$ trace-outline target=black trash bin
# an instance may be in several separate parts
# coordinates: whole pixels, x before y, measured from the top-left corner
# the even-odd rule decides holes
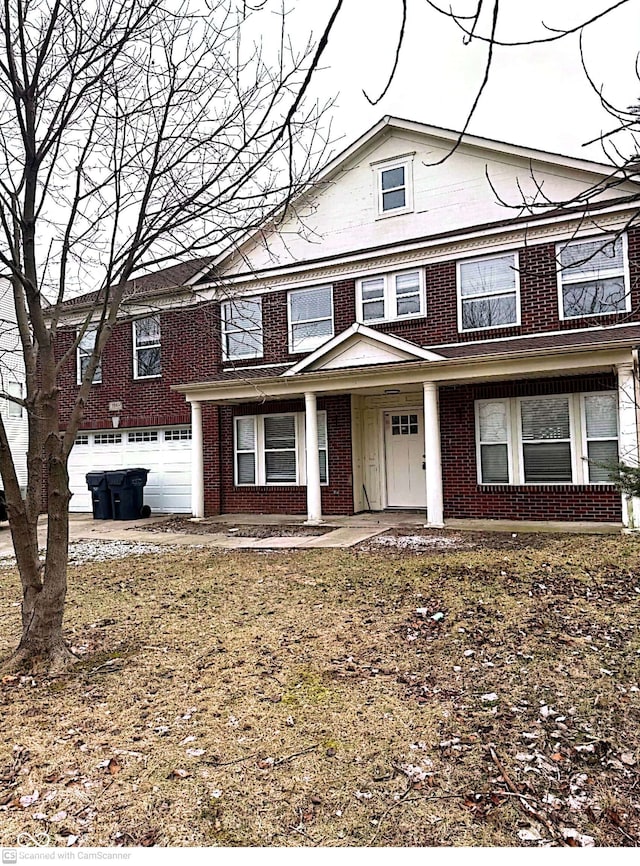
[[[6,498],[4,490],[0,490],[0,521],[8,521],[8,515],[6,502]]]
[[[108,488],[105,471],[92,471],[86,474],[86,482],[92,496],[92,507],[94,519],[99,519],[104,520],[112,518],[112,511],[111,494]]]
[[[144,505],[144,495],[143,490],[146,483],[149,470],[141,468],[126,468],[126,469],[107,471],[105,474],[110,493],[112,516],[114,520],[130,520],[149,516],[151,512],[149,506]]]

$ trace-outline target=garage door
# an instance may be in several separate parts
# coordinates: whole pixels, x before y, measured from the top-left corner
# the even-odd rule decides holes
[[[172,428],[98,431],[78,434],[69,459],[70,488],[72,493],[70,512],[92,512],[91,496],[86,484],[86,473],[93,470],[102,470],[139,467],[149,469],[149,474],[144,493],[144,501],[154,513],[191,513],[191,429],[187,427],[170,427]]]

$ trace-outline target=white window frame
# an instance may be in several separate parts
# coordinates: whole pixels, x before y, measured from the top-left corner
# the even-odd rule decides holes
[[[261,487],[287,487],[306,486],[306,445],[305,412],[285,412],[283,413],[269,413],[265,415],[245,416],[235,416],[233,428],[234,480],[234,486],[246,488]],[[296,481],[287,482],[266,482],[266,467],[264,427],[264,419],[269,417],[293,417],[295,428]],[[239,452],[237,446],[237,424],[239,419],[252,419],[254,428],[254,446],[255,450],[245,449]],[[254,483],[239,483],[238,478],[238,464],[237,457],[238,453],[254,453],[255,479]],[[325,450],[327,474],[326,481],[321,481],[321,487],[327,487],[329,483],[329,456],[327,418],[326,410],[317,411],[319,426],[325,425],[327,447],[318,451]]]
[[[322,345],[329,340],[335,335],[334,306],[334,299],[333,284],[328,284],[324,285],[312,286],[288,291],[287,298],[288,334],[288,350],[290,354],[304,354],[312,351]],[[292,320],[292,297],[306,292],[322,290],[329,290],[331,311],[329,316],[313,319],[301,320],[294,323]],[[309,324],[315,322],[323,322],[330,320],[331,324],[331,333],[320,337],[307,337],[301,346],[294,346],[293,325]]]
[[[395,271],[384,274],[374,274],[365,276],[358,279],[356,285],[357,307],[357,321],[365,325],[384,322],[401,321],[426,317],[426,297],[424,268],[412,268],[399,271]],[[396,280],[398,276],[418,273],[419,282],[418,291],[420,303],[420,312],[401,315],[394,313],[394,308],[397,312],[397,303]],[[378,279],[383,280],[383,294],[382,298],[384,309],[383,317],[365,319],[364,313],[365,303],[363,296],[363,284]]]
[[[557,280],[557,288],[559,319],[563,321],[569,321],[586,318],[599,318],[603,316],[622,315],[631,311],[630,279],[627,235],[624,233],[618,237],[622,243],[622,273],[617,267],[609,270],[596,270],[580,274],[578,278],[566,279],[567,275],[571,277],[569,269],[561,267],[561,252],[568,247],[588,243],[598,242],[604,247],[610,242],[615,242],[618,238],[614,235],[604,235],[600,237],[586,237],[556,244]],[[593,313],[582,313],[578,315],[565,315],[564,302],[563,287],[591,281],[599,278],[604,279],[620,276],[623,278],[625,304],[624,309]]]
[[[478,484],[485,486],[494,486],[509,485],[513,484],[514,474],[512,419],[513,412],[510,398],[494,398],[492,399],[475,400],[475,429],[477,474]],[[482,405],[490,404],[492,403],[502,403],[506,405],[506,414],[507,436],[506,443],[485,442],[481,439],[480,430],[480,410]],[[494,482],[487,482],[482,479],[481,445],[486,445],[497,444],[507,444],[507,461],[508,481]]]
[[[137,319],[132,322],[133,356],[133,376],[134,380],[158,379],[162,377],[162,354],[160,354],[160,372],[152,375],[138,375],[138,351],[143,350],[157,348],[161,351],[162,337],[162,332],[160,316],[156,314],[149,316],[145,316]],[[141,322],[149,319],[158,319],[159,335],[157,343],[147,343],[142,345],[138,345],[137,340],[137,325]]]
[[[617,445],[618,459],[620,454],[620,446],[619,442],[620,438],[617,392],[611,391],[606,392],[589,392],[580,394],[580,414],[582,438],[582,451],[583,471],[586,484],[595,486],[602,485],[609,485],[615,482],[610,481],[590,481],[590,467],[588,453],[588,443],[591,442],[606,441],[604,442],[616,441]],[[586,410],[586,398],[594,396],[605,396],[603,395],[612,396],[615,406],[616,437],[588,437],[587,433]]]
[[[508,439],[507,443],[509,478],[508,486],[538,487],[545,486],[570,486],[583,485],[594,487],[610,485],[612,482],[589,480],[589,469],[585,411],[585,397],[611,395],[617,404],[617,392],[609,390],[604,391],[568,393],[521,397],[480,399],[475,401],[475,431],[477,484],[484,487],[496,487],[507,486],[507,482],[485,482],[482,478],[480,427],[480,406],[488,403],[503,402],[507,404]],[[524,441],[522,435],[521,404],[526,401],[544,401],[548,396],[568,398],[569,410],[570,439],[572,474],[572,482],[529,482],[525,481],[524,466]],[[606,441],[612,441],[612,437],[606,437]]]
[[[221,303],[222,356],[223,361],[242,360],[261,358],[264,352],[263,339],[262,296],[240,296],[236,299],[231,299]],[[233,326],[233,308],[236,303],[249,302],[257,304],[259,308],[259,315],[260,321],[259,326],[249,328]],[[229,347],[227,337],[231,334],[239,334],[237,333],[260,334],[260,346],[250,353],[232,354],[228,352]]]
[[[376,205],[376,219],[384,219],[398,215],[414,212],[413,177],[413,155],[408,155],[389,160],[382,163],[377,163],[372,166],[374,177],[374,190]],[[405,189],[405,206],[384,210],[383,199],[382,179],[383,173],[398,168],[404,168],[404,184],[384,191],[389,192],[399,189]]]
[[[456,263],[457,320],[459,333],[467,333],[489,331],[499,329],[520,327],[521,321],[519,258],[517,251],[508,251],[492,255],[459,259]],[[486,293],[462,296],[462,290],[461,267],[466,264],[472,264],[478,262],[495,260],[508,257],[512,259],[514,278],[514,288],[507,292],[503,290],[496,290],[493,294]],[[516,318],[514,322],[470,328],[463,328],[463,300],[483,299],[487,300],[491,298],[515,294],[515,300]]]
[[[76,352],[76,385],[82,385],[82,357],[88,357],[92,354],[94,346],[90,349],[85,348],[82,344],[89,336],[93,335],[95,344],[95,337],[97,333],[97,327],[88,326],[78,344]],[[102,383],[102,358],[99,358],[97,366],[92,381],[92,385]]]

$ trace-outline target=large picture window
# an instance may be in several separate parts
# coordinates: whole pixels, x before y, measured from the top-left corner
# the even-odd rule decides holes
[[[623,312],[630,310],[630,302],[626,263],[626,236],[617,236],[575,241],[557,247],[560,313],[563,319],[577,318]]]
[[[259,358],[263,355],[262,302],[261,298],[244,298],[224,302],[221,306],[223,345],[223,356],[224,360]]]
[[[482,484],[594,484],[611,483],[611,472],[618,459],[618,437],[617,394],[613,392],[483,400],[476,401],[476,441],[478,481]]]
[[[311,351],[324,343],[334,335],[333,309],[333,287],[329,285],[289,292],[288,299],[289,325],[289,351],[294,353]]]
[[[305,417],[303,412],[274,415],[240,416],[235,419],[234,447],[235,455],[235,485],[306,485],[305,468]],[[328,468],[327,419],[326,412],[321,411],[317,413],[320,480],[322,484],[328,484]]]
[[[519,305],[519,283],[517,269],[517,259],[514,253],[458,262],[458,318],[460,331],[480,330],[518,325],[520,316]]]
[[[134,358],[134,379],[157,377],[161,376],[161,350],[160,317],[156,315],[134,321],[133,326]]]

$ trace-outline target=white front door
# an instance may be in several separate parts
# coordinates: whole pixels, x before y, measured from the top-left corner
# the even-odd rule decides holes
[[[384,427],[387,503],[387,507],[412,508],[426,508],[426,486],[424,462],[424,430],[422,409],[404,409],[396,411],[384,412]]]

